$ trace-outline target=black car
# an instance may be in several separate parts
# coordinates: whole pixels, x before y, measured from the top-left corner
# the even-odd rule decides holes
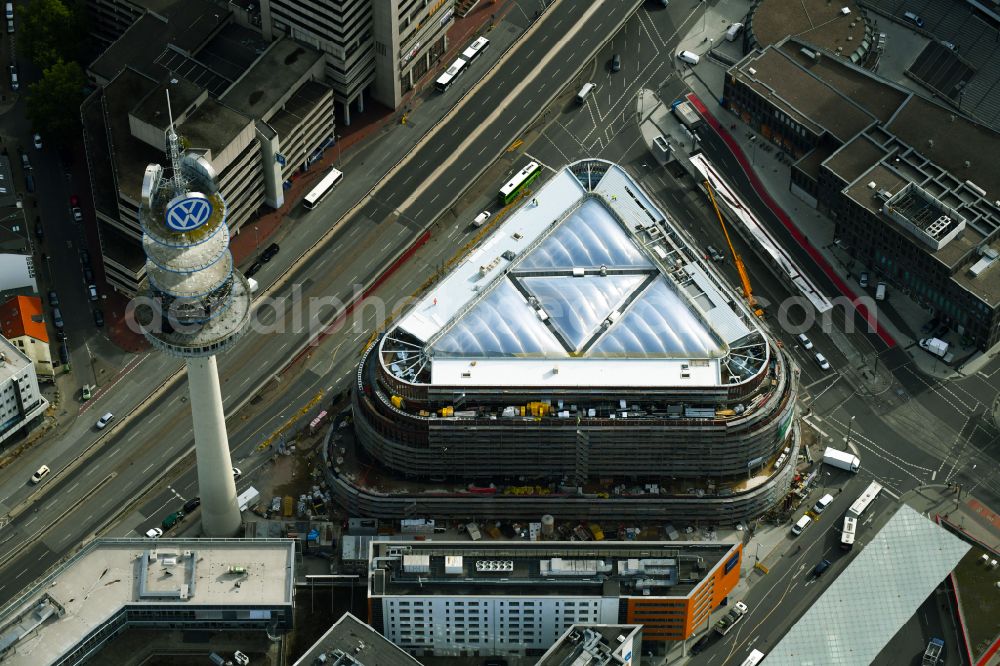
[[[59,306],[59,300],[57,294],[54,290],[48,291],[48,299],[50,306],[55,307]]]
[[[81,249],[80,252],[81,263],[85,266],[90,267],[90,258],[89,251],[85,249]]]
[[[256,274],[262,267],[262,263],[260,261],[256,261],[245,271],[244,275],[249,278]]]
[[[200,506],[200,497],[196,497],[187,501],[183,506],[183,511],[186,515],[191,512]]]
[[[277,243],[273,243],[265,249],[261,255],[260,260],[265,263],[269,262],[272,258],[278,254],[280,248]]]
[[[103,314],[100,310],[96,309],[93,312],[94,322],[97,327],[104,327],[104,319]]]
[[[831,565],[831,561],[824,559],[814,567],[813,574],[817,577],[821,576]]]
[[[611,71],[616,72],[620,71],[621,67],[621,58],[620,54],[614,54],[611,63]]]
[[[711,637],[711,633],[705,635],[694,644],[691,649],[691,655],[697,655],[708,647]]]
[[[92,270],[89,266],[85,266],[83,270],[84,280],[89,284],[94,282],[94,275]]]
[[[35,227],[35,231],[36,237],[40,240],[42,240],[44,236],[44,230],[41,222],[37,222]]]
[[[65,364],[69,364],[69,354],[67,345],[64,339],[59,346],[59,356],[61,363]]]

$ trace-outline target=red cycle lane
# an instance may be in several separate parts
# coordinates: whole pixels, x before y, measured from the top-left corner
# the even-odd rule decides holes
[[[898,344],[888,331],[879,323],[876,315],[864,303],[858,302],[857,296],[819,252],[793,223],[789,217],[773,199],[751,168],[748,159],[736,141],[694,93],[690,93],[685,97],[694,106],[726,144],[743,169],[755,191],[764,203],[777,217],[799,245],[822,270],[842,295],[850,299],[855,309],[890,349]]]

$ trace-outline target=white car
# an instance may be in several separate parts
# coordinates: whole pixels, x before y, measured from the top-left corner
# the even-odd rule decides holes
[[[244,653],[238,650],[234,652],[233,659],[235,663],[239,666],[248,666],[250,662],[249,657]]]
[[[50,469],[47,465],[43,465],[31,476],[31,484],[38,484],[43,478],[49,474]]]
[[[819,366],[823,370],[830,370],[831,368],[830,364],[822,353],[817,352],[815,355],[815,359]]]
[[[35,149],[41,150],[43,146],[41,137],[39,133],[35,133],[33,138],[34,142]]]
[[[82,210],[78,207],[74,207],[70,210],[72,210],[73,219],[78,223],[83,221],[83,217]]]
[[[100,430],[106,427],[107,425],[114,417],[112,413],[108,412],[101,416],[96,423],[96,428]]]
[[[233,467],[232,470],[234,480],[238,481],[241,477],[242,476],[242,472],[239,468]]]
[[[489,211],[483,211],[474,218],[473,225],[476,227],[481,227],[490,218],[491,214]]]
[[[813,348],[813,344],[809,338],[803,333],[800,333],[797,337],[803,348],[807,350],[811,350]]]
[[[156,539],[163,535],[163,529],[156,527],[158,528],[152,528],[148,530],[145,534],[146,537],[150,539]]]

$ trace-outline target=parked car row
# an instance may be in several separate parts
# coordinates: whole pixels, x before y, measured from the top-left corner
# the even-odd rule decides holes
[[[249,278],[255,275],[261,268],[278,254],[280,247],[277,243],[271,243],[261,254],[257,260],[253,262],[250,266],[244,273],[245,277]]]

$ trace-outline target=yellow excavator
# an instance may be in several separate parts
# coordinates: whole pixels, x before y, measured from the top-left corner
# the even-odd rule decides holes
[[[749,306],[756,316],[761,317],[764,315],[764,311],[759,307],[757,301],[753,295],[751,286],[747,272],[740,256],[736,251],[730,239],[727,228],[714,196],[713,190],[708,180],[704,182],[708,195],[721,226],[738,272],[742,287],[743,292]]]

